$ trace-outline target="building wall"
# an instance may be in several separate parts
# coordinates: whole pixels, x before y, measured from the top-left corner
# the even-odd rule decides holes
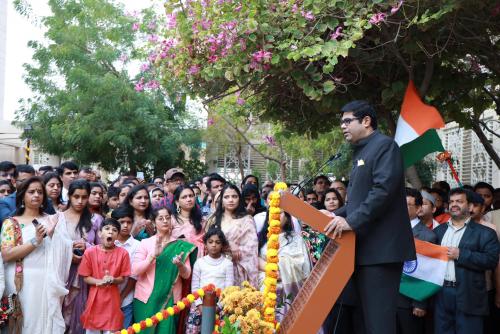
[[[454,166],[462,183],[472,185],[480,181],[484,181],[490,183],[496,188],[500,187],[500,170],[491,159],[476,135],[472,130],[461,128],[455,121],[447,124],[445,128],[439,131],[439,134],[446,150],[451,151]],[[492,111],[486,111],[483,120],[495,133],[500,134],[500,121],[498,116]],[[436,180],[444,180],[448,182],[453,186],[457,185],[452,176],[446,163],[438,167],[436,175]],[[487,137],[490,141],[497,152],[500,152],[500,138],[487,131],[484,131]]]
[[[0,3],[0,122],[3,122],[4,108],[5,108],[4,104],[5,88],[5,75],[6,53],[6,36],[7,32],[6,28],[7,20],[7,5],[8,1],[2,0]]]

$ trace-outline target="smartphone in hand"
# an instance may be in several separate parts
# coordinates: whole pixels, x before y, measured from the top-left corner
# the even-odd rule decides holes
[[[32,222],[32,223],[34,226],[36,230],[36,227],[40,224],[37,219],[33,219]],[[43,237],[45,238],[47,236],[46,232]]]

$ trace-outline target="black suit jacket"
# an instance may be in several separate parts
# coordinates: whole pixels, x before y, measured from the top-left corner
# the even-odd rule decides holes
[[[437,242],[437,237],[435,233],[426,227],[421,221],[413,227],[412,231],[414,238],[424,241],[436,244]],[[398,303],[398,308],[414,308],[414,307],[422,309],[427,309],[427,300],[421,301],[414,300],[404,295],[399,294]]]
[[[455,261],[455,271],[457,286],[457,308],[464,313],[469,314],[483,316],[488,314],[488,297],[486,288],[485,271],[496,268],[499,258],[499,243],[495,231],[488,227],[470,221],[467,225],[466,229],[459,244],[459,258]],[[448,224],[442,224],[433,230],[437,236],[440,245],[445,233],[448,228]]]
[[[356,265],[369,265],[400,262],[416,259],[415,247],[407,210],[402,157],[398,146],[393,139],[376,131],[370,135],[354,145],[353,166],[350,176],[347,192],[347,202],[345,206],[336,211],[337,215],[345,217],[349,225],[354,231],[356,235]]]

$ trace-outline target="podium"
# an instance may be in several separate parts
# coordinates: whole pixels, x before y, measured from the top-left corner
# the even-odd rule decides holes
[[[325,248],[324,252],[300,290],[280,325],[280,333],[293,334],[316,333],[320,328],[354,271],[355,247],[355,234],[351,231],[344,231],[341,239],[331,240]],[[288,192],[282,192],[280,200],[280,208],[310,226],[317,231],[322,232],[324,228],[332,218],[324,214]]]

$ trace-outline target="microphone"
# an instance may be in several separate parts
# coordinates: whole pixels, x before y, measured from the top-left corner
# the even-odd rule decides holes
[[[317,172],[313,174],[313,176],[300,182],[298,185],[292,192],[294,195],[298,195],[301,190],[308,184],[312,181],[314,180],[315,175],[316,175],[322,171],[325,167],[334,161],[340,158],[343,155],[339,152],[329,157],[329,159],[321,165]]]

